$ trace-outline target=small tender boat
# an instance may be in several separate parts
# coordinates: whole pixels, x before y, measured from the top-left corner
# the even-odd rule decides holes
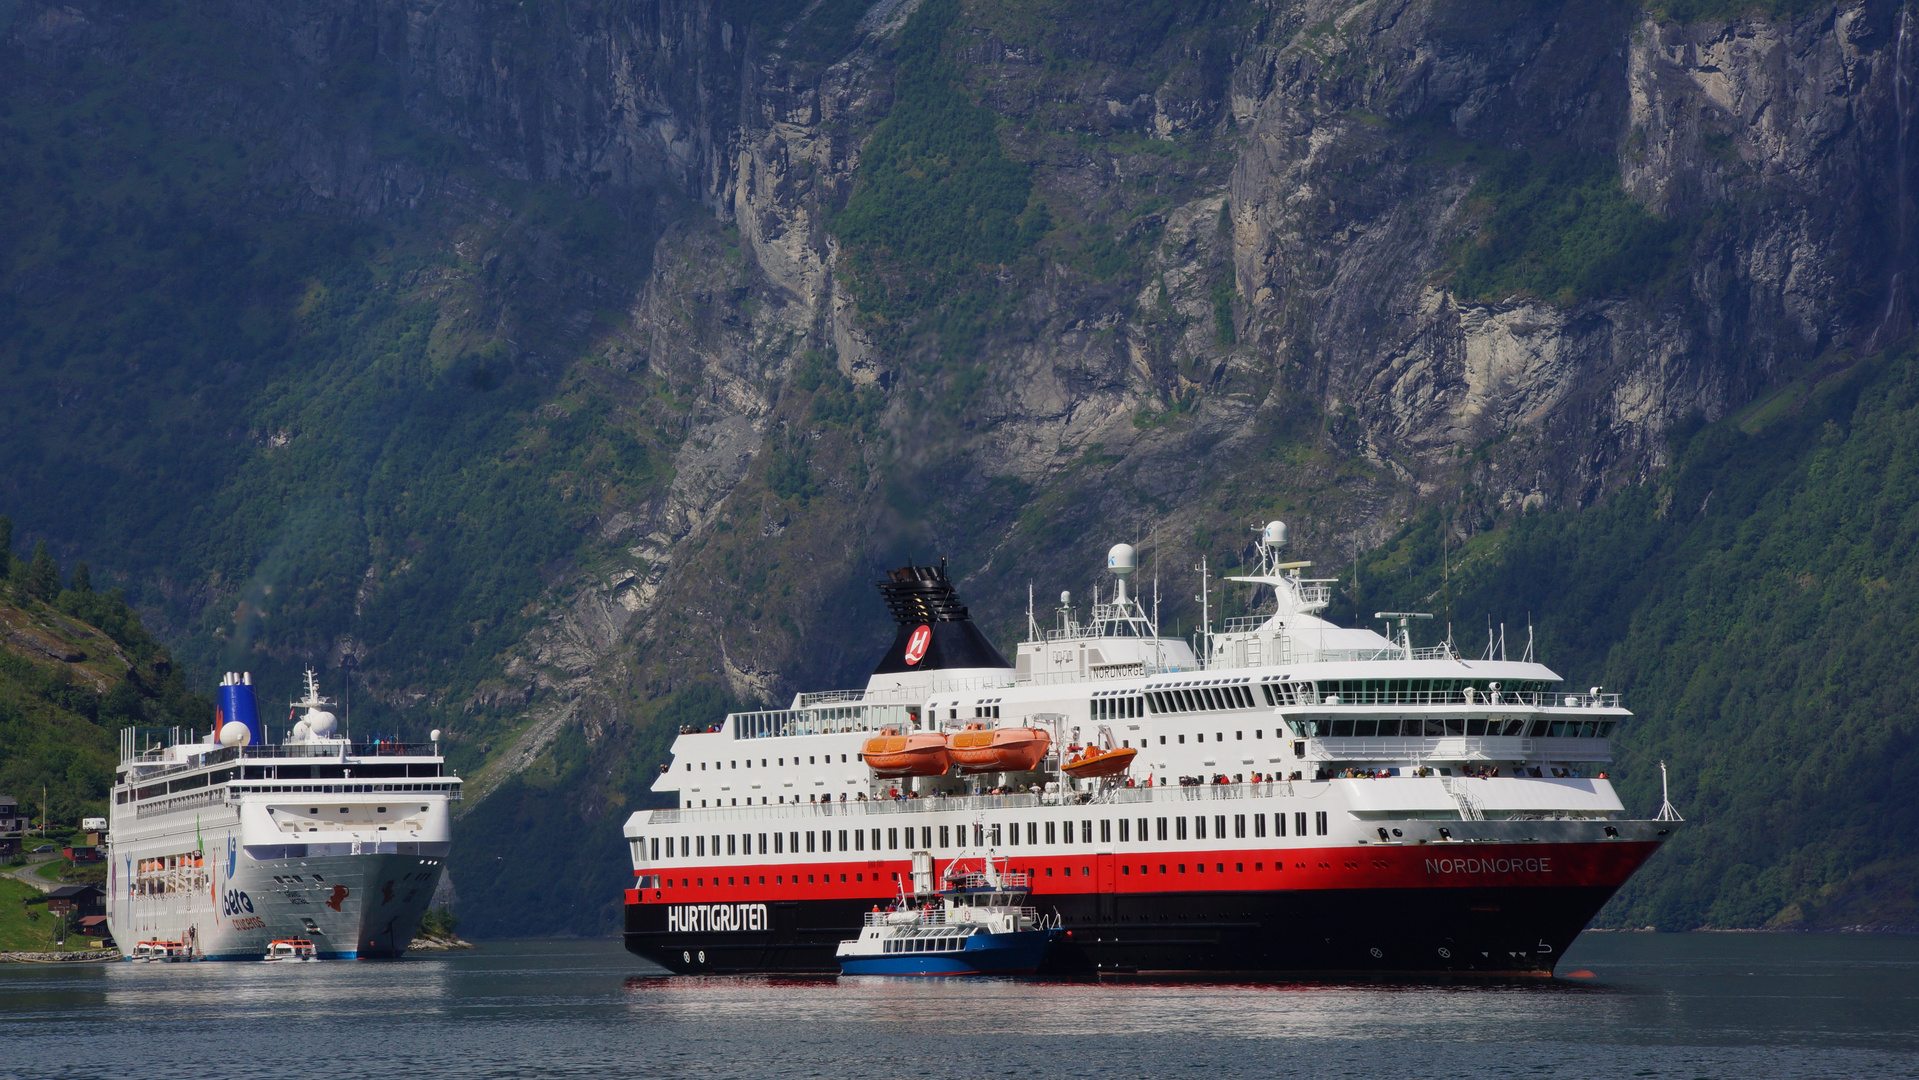
[[[1034,770],[1051,750],[1051,734],[1044,730],[1028,727],[1008,727],[988,730],[984,724],[968,724],[963,731],[947,736],[946,741],[951,759],[964,773],[1014,772]]]
[[[837,951],[843,975],[944,975],[1023,974],[1036,970],[1061,932],[1056,920],[1050,922],[1024,903],[1031,893],[1029,875],[1004,870],[988,853],[979,871],[961,871],[959,858],[947,870],[944,889],[931,896],[932,856],[926,852],[915,852],[913,877],[919,893],[911,902],[904,897],[890,910],[868,912],[859,937],[841,942]]]
[[[1114,776],[1125,773],[1131,766],[1138,752],[1135,748],[1125,747],[1104,749],[1089,746],[1078,755],[1068,760],[1062,770],[1069,776],[1076,778],[1090,778]]]
[[[127,960],[134,962],[183,962],[190,959],[184,943],[179,941],[148,940],[137,942]]]
[[[903,735],[891,728],[864,742],[862,749],[863,759],[876,775],[884,777],[936,776],[945,774],[952,765],[945,735],[935,732],[919,732]]]
[[[318,960],[316,945],[311,940],[305,939],[281,939],[270,942],[268,953],[263,958],[263,962],[314,962]]]

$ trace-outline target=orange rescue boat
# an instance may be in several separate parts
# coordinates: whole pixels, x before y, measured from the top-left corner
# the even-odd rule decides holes
[[[1051,735],[1045,730],[1027,727],[1011,727],[988,730],[983,724],[968,724],[963,731],[947,736],[946,741],[952,761],[966,773],[1015,772],[1034,770],[1051,750]]]
[[[1104,750],[1089,746],[1082,753],[1068,761],[1063,767],[1064,773],[1075,778],[1089,778],[1115,776],[1127,772],[1138,753],[1136,748],[1124,747]]]
[[[944,735],[934,732],[921,732],[903,735],[892,729],[884,729],[881,734],[865,741],[862,750],[863,759],[876,775],[888,777],[933,776],[946,774],[951,765],[951,760]]]

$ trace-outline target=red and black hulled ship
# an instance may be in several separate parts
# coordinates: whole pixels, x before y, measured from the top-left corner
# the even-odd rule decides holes
[[[681,733],[653,789],[674,794],[675,808],[635,812],[624,826],[636,881],[625,897],[628,950],[677,972],[836,972],[835,948],[871,910],[900,896],[916,850],[944,859],[984,852],[1031,876],[1031,903],[1065,929],[1047,962],[1050,971],[1468,973],[1546,975],[1600,907],[1668,837],[1678,815],[1630,820],[1603,771],[1612,735],[1629,716],[1614,693],[1567,692],[1544,664],[1496,655],[1469,660],[1449,643],[1415,649],[1408,626],[1420,613],[1384,613],[1396,637],[1322,620],[1332,584],[1279,559],[1285,526],[1273,522],[1262,531],[1260,574],[1230,579],[1272,590],[1272,610],[1203,635],[1200,650],[1160,635],[1154,616],[1126,591],[1136,556],[1123,543],[1108,553],[1117,588],[1083,615],[1065,594],[1049,628],[1032,615],[1011,665],[970,620],[942,566],[895,569],[879,586],[899,630],[864,689],[799,694],[788,708],[730,714],[710,730]],[[952,757],[993,744],[978,732],[1008,730],[1005,773]],[[1119,759],[1125,769],[1093,776],[1073,763]]]

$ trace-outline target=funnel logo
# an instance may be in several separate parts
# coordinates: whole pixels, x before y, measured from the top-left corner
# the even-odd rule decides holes
[[[904,652],[905,663],[910,666],[918,664],[925,656],[930,644],[931,633],[930,626],[922,624],[915,629],[909,639]]]

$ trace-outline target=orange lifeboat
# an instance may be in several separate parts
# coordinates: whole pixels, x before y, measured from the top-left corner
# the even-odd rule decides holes
[[[1089,746],[1081,753],[1067,762],[1063,767],[1064,773],[1075,778],[1089,778],[1115,776],[1127,772],[1138,753],[1136,748],[1124,747],[1104,750]]]
[[[966,773],[1014,772],[1034,770],[1051,750],[1051,735],[1044,730],[1027,727],[1012,727],[989,730],[982,724],[969,724],[963,731],[947,736],[946,742],[952,760]]]
[[[945,736],[935,732],[922,732],[902,735],[893,729],[884,729],[880,735],[864,741],[862,753],[865,763],[879,776],[892,777],[944,775],[952,765]]]

